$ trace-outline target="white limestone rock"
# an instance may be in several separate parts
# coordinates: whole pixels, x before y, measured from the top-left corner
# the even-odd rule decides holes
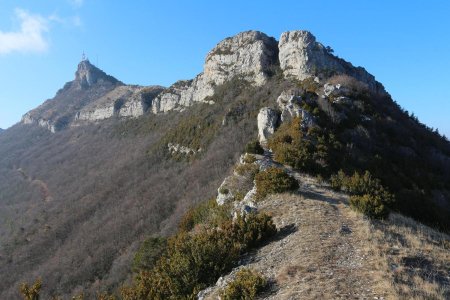
[[[279,42],[279,56],[280,66],[285,76],[295,78],[299,80],[303,80],[309,77],[325,77],[331,74],[345,74],[354,77],[358,80],[367,84],[371,91],[379,93],[385,93],[383,86],[375,80],[374,76],[370,74],[362,67],[355,67],[350,63],[333,55],[329,49],[316,41],[316,39],[309,31],[290,31],[282,33]]]
[[[277,103],[280,109],[281,113],[281,122],[285,122],[290,120],[295,117],[301,117],[302,123],[302,128],[308,128],[316,125],[315,119],[308,111],[304,110],[301,105],[306,101],[300,96],[296,93],[292,91],[283,91],[277,99]]]
[[[169,153],[174,154],[179,153],[185,155],[193,155],[199,152],[201,152],[201,148],[196,150],[179,144],[169,143],[167,145]]]
[[[244,197],[243,202],[249,205],[256,207],[256,191],[257,193],[256,185],[254,185],[252,189],[249,191],[247,193]]]
[[[49,120],[42,119],[38,119],[37,124],[41,127],[48,129],[50,132],[54,133],[56,132],[56,128],[54,124]]]
[[[35,119],[32,114],[32,112],[29,112],[22,116],[21,121],[24,124],[30,125],[33,124],[37,125],[46,129],[55,134],[56,130],[54,123],[51,121],[46,119],[40,118]]]
[[[220,186],[217,191],[218,191],[218,196],[217,194],[216,200],[217,204],[221,206],[225,204],[234,200],[234,196],[232,192],[228,187],[227,177],[222,184]]]
[[[164,91],[159,94],[154,100],[151,107],[151,111],[156,114],[157,113],[164,113],[173,110],[182,106],[190,106],[192,103],[192,80],[180,80]]]
[[[223,84],[223,83],[236,77],[246,80],[255,85],[261,85],[265,83],[273,65],[276,61],[277,57],[277,43],[274,39],[258,31],[247,31],[225,39],[209,52],[205,60],[204,70],[192,80],[186,81],[179,81],[158,96],[153,103],[152,108],[152,113],[161,113],[189,106],[196,102],[205,102],[213,104],[207,99],[214,94],[214,87]]]
[[[92,86],[98,82],[101,83],[105,82],[109,82],[115,84],[119,83],[119,81],[113,77],[108,75],[107,74],[90,63],[90,61],[86,58],[81,61],[78,65],[77,70],[75,74],[75,78],[73,82],[73,86],[78,89],[86,89]]]
[[[286,76],[295,78],[302,80],[317,74],[322,69],[334,69],[342,71],[341,67],[333,57],[328,53],[323,45],[317,42],[314,36],[309,31],[290,31],[282,33],[279,42],[279,54],[280,66]]]
[[[159,86],[148,86],[150,87],[141,88],[137,90],[128,98],[126,100],[120,107],[117,107],[119,117],[130,117],[135,118],[140,116],[147,112],[151,107],[154,100],[164,89],[163,87]]]
[[[35,121],[31,115],[29,111],[27,114],[26,112],[26,114],[22,116],[21,122],[24,124],[31,124],[35,123]]]
[[[267,145],[267,141],[269,137],[273,134],[279,123],[280,118],[279,113],[275,110],[267,107],[263,107],[260,111],[257,117],[258,133],[258,138],[261,145]]]
[[[140,87],[134,86],[119,86],[114,89],[106,94],[95,101],[89,104],[75,114],[75,121],[89,121],[93,122],[110,118],[119,112],[120,109],[124,102],[140,89]]]
[[[114,116],[123,117],[138,117],[144,114],[149,108],[153,100],[163,89],[162,87],[158,86],[142,87],[138,86],[123,85],[117,87],[105,95],[93,102],[89,104],[75,114],[75,125],[83,121],[93,122],[107,119]]]
[[[272,65],[276,60],[277,50],[277,45],[276,40],[258,31],[247,31],[225,39],[219,43],[216,47],[209,52],[206,58],[204,69],[204,75],[207,82],[211,80],[214,84],[219,85],[231,79],[235,76],[240,76],[244,79],[259,85],[265,83],[268,74]]]

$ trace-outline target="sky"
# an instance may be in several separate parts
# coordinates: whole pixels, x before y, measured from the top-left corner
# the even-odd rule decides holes
[[[67,82],[73,80],[77,65],[84,51],[93,64],[122,81],[131,84],[168,86],[178,80],[192,78],[201,71],[206,54],[224,38],[248,30],[258,30],[278,39],[282,32],[293,30],[310,30],[324,46],[332,46],[335,54],[358,66],[362,66],[382,82],[395,101],[408,111],[413,113],[425,124],[450,138],[450,1],[390,0],[369,1],[353,0],[330,1],[321,0],[269,1],[263,0],[229,1],[169,1],[136,0],[130,1],[90,0],[0,0],[0,128],[7,128],[19,121],[22,115],[53,96]]]

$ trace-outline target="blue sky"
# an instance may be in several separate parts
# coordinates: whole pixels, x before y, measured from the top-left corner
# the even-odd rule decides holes
[[[143,85],[158,84],[167,86],[179,79],[189,79],[201,72],[204,59],[208,51],[224,38],[249,29],[260,30],[278,39],[282,32],[297,29],[309,30],[325,45],[331,46],[337,55],[357,65],[363,66],[381,82],[401,106],[418,116],[421,121],[450,137],[450,1],[363,1],[359,0],[323,1],[317,0],[301,1],[160,1],[138,0],[130,1],[84,0],[0,0],[0,128],[6,128],[19,121],[22,114],[52,97],[65,82],[72,80],[83,50],[91,61],[105,71],[126,83]]]

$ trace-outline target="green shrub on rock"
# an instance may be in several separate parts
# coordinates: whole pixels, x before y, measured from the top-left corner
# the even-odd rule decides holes
[[[259,173],[259,167],[257,164],[251,163],[247,163],[245,164],[240,164],[235,167],[234,171],[239,175],[248,177],[252,179]]]
[[[269,194],[274,193],[281,193],[289,191],[294,191],[298,189],[299,185],[296,179],[288,174],[283,170],[275,167],[271,167],[264,171],[260,172],[255,176],[256,191],[256,197],[259,201]]]
[[[256,272],[249,269],[240,269],[236,275],[236,277],[225,289],[221,291],[221,299],[226,300],[236,300],[240,299],[245,300],[251,300],[255,299],[258,294],[264,289],[267,283],[266,279]]]
[[[314,143],[309,140],[302,131],[301,124],[301,118],[296,116],[292,121],[283,123],[281,125],[268,141],[268,144],[274,155],[274,160],[286,165],[289,165],[297,169],[300,169],[304,171],[315,171],[317,168],[314,155],[315,151]]]

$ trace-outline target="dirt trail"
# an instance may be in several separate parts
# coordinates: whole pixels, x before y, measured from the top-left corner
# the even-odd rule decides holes
[[[393,295],[385,291],[389,285],[384,272],[378,268],[381,259],[369,253],[367,237],[364,229],[365,223],[348,208],[345,197],[325,190],[321,190],[313,185],[299,195],[273,195],[260,205],[262,210],[272,214],[277,225],[281,229],[281,233],[287,229],[286,236],[263,247],[256,252],[254,261],[249,266],[261,272],[276,283],[271,292],[263,298],[268,299],[394,299]]]
[[[241,265],[230,274],[224,277],[206,299],[217,299],[217,291],[230,280],[238,269],[246,267],[259,271],[273,283],[270,291],[263,295],[262,299],[396,299],[390,291],[387,275],[382,270],[383,262],[381,257],[372,254],[367,246],[368,242],[367,229],[368,223],[360,216],[351,211],[347,204],[347,200],[345,196],[325,188],[317,186],[314,179],[297,173],[295,177],[301,182],[301,187],[297,194],[290,194],[272,195],[258,205],[260,210],[271,214],[280,232],[274,240],[252,253],[247,254],[241,261]]]

